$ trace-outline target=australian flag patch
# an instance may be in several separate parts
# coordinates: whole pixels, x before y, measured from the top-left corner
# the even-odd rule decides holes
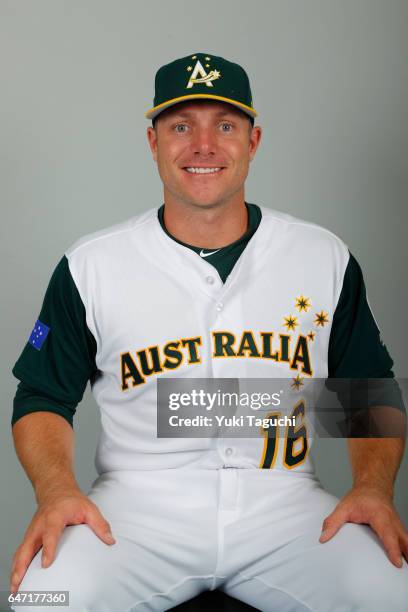
[[[39,320],[37,320],[33,329],[30,336],[28,341],[30,345],[34,347],[35,349],[40,350],[50,330],[50,328]]]

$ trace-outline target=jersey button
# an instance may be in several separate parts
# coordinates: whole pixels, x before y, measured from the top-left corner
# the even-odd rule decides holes
[[[229,456],[233,454],[233,449],[229,447],[227,448],[226,448],[225,452],[226,456]]]
[[[219,312],[223,309],[224,305],[222,302],[219,302],[216,307],[217,311]]]
[[[215,279],[214,278],[213,276],[207,276],[206,278],[206,282],[211,285],[214,284]]]

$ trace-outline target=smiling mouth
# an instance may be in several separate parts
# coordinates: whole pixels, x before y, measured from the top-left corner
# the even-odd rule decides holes
[[[183,170],[192,175],[201,175],[199,176],[206,175],[206,176],[211,175],[220,174],[224,167],[219,166],[221,167],[184,167]]]

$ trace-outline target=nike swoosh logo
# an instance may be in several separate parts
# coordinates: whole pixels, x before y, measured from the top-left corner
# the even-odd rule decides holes
[[[217,252],[222,249],[218,249],[214,251],[205,253],[203,249],[199,252],[200,257],[205,258],[213,254],[217,253]]]

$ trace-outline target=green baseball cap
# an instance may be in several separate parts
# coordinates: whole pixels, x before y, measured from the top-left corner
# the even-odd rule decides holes
[[[236,63],[231,62],[221,57],[205,53],[196,53],[176,60],[161,67],[157,72],[155,78],[155,95],[152,108],[145,113],[146,119],[153,119],[166,109],[180,102],[197,99],[211,99],[228,103],[238,108],[253,118],[258,115],[254,109],[248,76],[244,69]]]

